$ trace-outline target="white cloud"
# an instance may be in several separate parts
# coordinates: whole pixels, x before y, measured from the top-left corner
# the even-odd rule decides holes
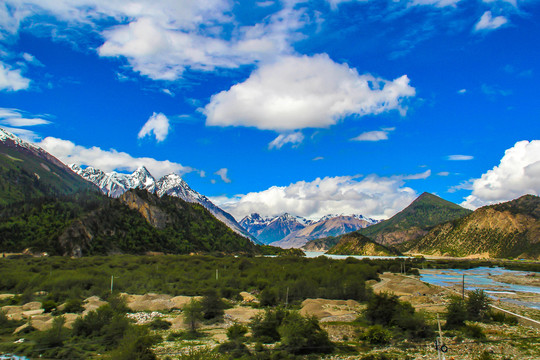
[[[499,165],[488,171],[479,178],[472,181],[472,192],[461,205],[470,208],[476,208],[480,206],[511,200],[526,194],[540,195],[540,140],[533,140],[531,141],[519,141],[511,148],[506,150],[504,155]]]
[[[228,177],[228,169],[226,168],[222,168],[220,169],[213,174],[219,175],[223,182],[227,183],[231,183],[231,181]]]
[[[26,141],[32,143],[37,141],[41,139],[41,137],[34,131],[26,129],[18,128],[14,128],[3,126],[2,127],[3,129],[16,135]]]
[[[312,161],[317,161],[324,160],[324,157],[320,156],[313,158]]]
[[[117,171],[134,171],[140,166],[144,166],[156,177],[160,177],[172,173],[176,173],[180,175],[196,170],[192,168],[184,166],[180,164],[166,160],[162,161],[146,157],[134,157],[125,152],[120,152],[114,149],[104,150],[96,146],[88,148],[83,146],[77,145],[70,141],[52,137],[45,137],[38,145],[62,161],[67,164],[75,163],[81,165],[96,167],[106,172]]]
[[[445,177],[450,175],[450,172],[446,171],[441,172],[437,173],[438,176],[442,176]]]
[[[455,7],[460,0],[412,0],[410,3],[413,5],[428,6],[443,7],[450,6]]]
[[[474,157],[470,155],[449,155],[447,158],[447,160],[454,161],[466,161],[474,159]]]
[[[12,69],[4,63],[0,61],[0,91],[6,90],[7,91],[16,91],[28,89],[30,84],[30,80],[21,75],[21,69]]]
[[[10,126],[19,127],[23,127],[41,125],[46,125],[51,123],[50,121],[39,116],[30,116],[21,110],[9,108],[0,108],[0,123]]]
[[[141,129],[138,134],[138,138],[143,138],[148,135],[152,135],[153,134],[158,142],[164,141],[168,134],[170,126],[168,118],[163,114],[154,112]]]
[[[459,91],[458,89],[458,94],[464,94],[468,91],[465,89],[460,89]]]
[[[425,172],[417,174],[407,175],[401,177],[405,180],[412,180],[425,179],[431,176],[431,170],[427,169]]]
[[[313,219],[317,219],[330,213],[349,213],[361,214],[379,219],[388,218],[404,208],[417,197],[417,193],[411,188],[404,186],[406,176],[380,177],[376,175],[370,175],[363,178],[356,176],[345,176],[318,178],[310,182],[301,181],[285,186],[274,186],[266,190],[235,196],[231,198],[221,197],[211,199],[218,205],[239,219],[248,214],[255,212],[265,215],[276,215],[286,212]]]
[[[289,1],[282,3],[282,9],[258,23],[250,26],[240,26],[231,14],[235,3],[230,0],[165,0],[161,1],[147,0],[5,0],[7,5],[0,5],[0,27],[11,34],[16,34],[20,26],[33,16],[53,17],[60,21],[52,24],[55,28],[54,34],[58,34],[66,24],[71,28],[84,27],[84,32],[91,31],[105,39],[98,49],[98,55],[109,57],[124,57],[133,70],[152,79],[173,80],[180,78],[186,69],[212,70],[218,67],[232,68],[294,52],[291,43],[302,36],[296,31],[310,21],[305,15],[305,9],[294,9],[295,3]]]
[[[389,132],[394,130],[394,128],[387,128],[389,129],[384,129],[380,131],[373,131],[365,132],[356,137],[351,139],[353,141],[370,141],[374,142],[388,139],[388,134]]]
[[[475,26],[475,31],[487,31],[496,29],[504,25],[508,22],[507,18],[503,16],[498,16],[493,18],[491,11],[486,11],[481,17]]]
[[[280,149],[286,144],[290,143],[294,147],[299,145],[304,139],[304,135],[300,132],[293,132],[295,133],[287,134],[281,134],[277,136],[274,140],[269,143],[268,148],[271,149],[275,149],[273,148]]]
[[[313,56],[287,56],[272,64],[264,64],[252,73],[247,80],[211,97],[211,101],[203,110],[209,126],[246,126],[279,131],[287,131],[306,128],[324,128],[335,124],[341,119],[350,115],[372,115],[391,110],[398,110],[404,113],[405,109],[402,105],[402,99],[415,96],[415,89],[409,85],[409,80],[406,74],[392,81],[374,77],[368,74],[362,75],[347,65],[334,63],[325,53]]]

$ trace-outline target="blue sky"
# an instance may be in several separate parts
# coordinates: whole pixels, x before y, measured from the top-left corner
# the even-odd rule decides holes
[[[470,208],[512,199],[527,193],[540,194],[540,109],[538,80],[540,73],[540,1],[455,0],[365,1],[343,0],[310,1],[148,0],[6,0],[0,7],[0,126],[38,144],[65,162],[98,167],[105,171],[129,172],[144,164],[157,178],[171,172],[179,173],[196,190],[208,196],[239,219],[252,211],[272,216],[284,212],[314,218],[330,213],[357,213],[381,219],[393,215],[425,190]]]

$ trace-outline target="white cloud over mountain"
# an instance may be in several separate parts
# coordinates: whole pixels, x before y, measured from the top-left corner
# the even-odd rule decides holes
[[[158,178],[171,173],[176,173],[180,175],[193,171],[195,169],[167,160],[162,161],[146,157],[134,157],[125,152],[120,152],[114,149],[104,150],[96,146],[88,148],[80,145],[77,145],[70,141],[52,137],[47,137],[36,144],[67,164],[75,163],[79,165],[83,165],[95,167],[105,172],[118,171],[134,171],[140,166],[145,166],[154,176]]]
[[[480,178],[472,180],[472,192],[461,205],[473,209],[481,206],[511,200],[526,194],[540,195],[540,140],[533,140],[531,141],[519,141],[511,148],[506,150],[504,155],[499,165],[483,174]]]
[[[356,213],[379,219],[388,218],[404,208],[417,197],[417,193],[409,187],[405,186],[405,179],[415,179],[426,178],[430,174],[426,172],[418,175],[383,177],[375,175],[369,175],[365,177],[355,176],[343,176],[318,178],[310,182],[301,181],[285,186],[274,186],[261,192],[253,192],[243,195],[238,195],[232,198],[218,197],[211,199],[213,201],[238,219],[248,214],[255,212],[265,215],[276,215],[287,212],[308,218],[319,218],[330,213]]]
[[[160,113],[154,113],[147,121],[141,129],[138,134],[138,138],[142,138],[153,135],[155,136],[156,141],[160,142],[165,140],[168,134],[170,125],[169,120],[164,114]]]
[[[307,128],[324,128],[335,124],[341,119],[350,115],[373,115],[392,110],[406,111],[402,103],[404,99],[415,95],[415,89],[409,85],[409,78],[405,75],[391,81],[375,77],[369,74],[359,75],[356,69],[350,67],[346,64],[335,63],[325,53],[313,56],[287,56],[274,63],[261,65],[247,80],[211,97],[210,103],[204,108],[204,113],[207,117],[207,126],[244,126],[267,130],[284,131]]]

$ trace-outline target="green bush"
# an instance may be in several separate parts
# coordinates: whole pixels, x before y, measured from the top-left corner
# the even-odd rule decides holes
[[[71,298],[66,301],[63,311],[65,313],[80,313],[84,311],[82,300],[77,298]]]
[[[281,337],[281,348],[290,353],[297,355],[301,354],[320,353],[328,353],[332,352],[334,346],[330,340],[326,331],[320,328],[318,321],[315,317],[304,317],[296,312],[290,312],[286,315],[282,324],[279,328],[279,333]]]
[[[462,328],[463,333],[468,337],[473,339],[480,340],[484,340],[487,338],[486,337],[481,327],[477,325],[473,324],[468,324]]]
[[[41,306],[45,313],[49,313],[56,309],[57,307],[57,303],[52,300],[46,300],[41,303]]]
[[[226,308],[226,305],[220,297],[215,289],[210,289],[205,292],[205,294],[201,300],[201,304],[203,316],[204,320],[218,320],[222,318],[224,313],[224,309]]]
[[[390,331],[386,329],[381,325],[377,324],[378,325],[373,325],[368,328],[362,336],[361,338],[369,343],[373,345],[385,345],[389,343],[392,337],[392,335]]]
[[[150,329],[155,330],[165,330],[169,329],[172,325],[172,323],[168,321],[158,318],[157,318],[150,322],[149,325]]]
[[[267,309],[264,314],[260,314],[254,317],[249,325],[252,332],[252,336],[254,340],[263,343],[273,343],[280,340],[280,335],[278,331],[287,314],[286,310],[282,308],[277,308],[275,309]]]
[[[490,300],[486,293],[482,290],[478,289],[469,293],[466,305],[468,319],[474,321],[484,321],[489,319],[489,308]]]
[[[247,327],[241,324],[235,323],[227,329],[227,338],[231,341],[243,341],[248,331]]]
[[[466,306],[464,302],[461,298],[457,297],[453,297],[448,305],[446,310],[445,317],[446,321],[445,328],[450,329],[456,329],[461,327],[465,325],[465,320],[467,320],[467,311]]]
[[[131,360],[135,359],[140,360],[153,360],[157,359],[151,349],[151,347],[158,341],[157,337],[150,336],[146,328],[132,325],[126,333],[115,350],[111,352],[110,356],[111,360]]]

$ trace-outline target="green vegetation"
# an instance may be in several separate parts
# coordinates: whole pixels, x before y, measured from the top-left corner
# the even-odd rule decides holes
[[[132,190],[120,199],[111,199],[104,196],[89,194],[49,198],[42,198],[0,208],[0,250],[7,252],[20,252],[29,247],[34,252],[46,252],[53,255],[69,255],[73,256],[118,253],[143,254],[150,251],[170,253],[215,252],[234,253],[232,252],[255,253],[259,252],[257,246],[247,239],[235,233],[200,205],[188,203],[178,198],[166,196],[160,198],[143,190]]]
[[[59,196],[69,194],[73,194],[83,191],[98,191],[97,187],[89,183],[74,173],[68,168],[57,160],[52,158],[50,155],[41,153],[36,150],[32,150],[13,145],[9,142],[1,142],[0,143],[0,205],[4,205],[37,198],[45,196]]]

